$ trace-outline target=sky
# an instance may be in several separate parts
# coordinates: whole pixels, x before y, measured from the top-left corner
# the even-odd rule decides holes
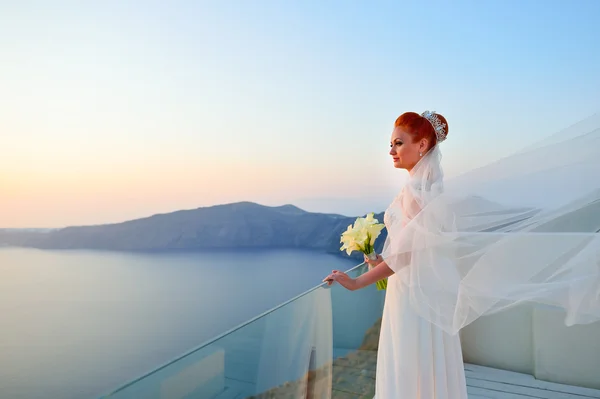
[[[196,1],[0,2],[0,228],[33,228],[112,223],[179,210],[247,200],[271,206],[291,203],[310,211],[355,215],[383,211],[401,187],[407,172],[394,169],[388,151],[394,120],[405,111],[435,110],[447,118],[450,132],[442,147],[445,172],[449,177],[495,160],[600,111],[600,23],[600,1],[373,1]]]

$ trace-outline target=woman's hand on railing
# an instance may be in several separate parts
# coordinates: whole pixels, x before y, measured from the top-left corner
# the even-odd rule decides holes
[[[329,287],[333,282],[337,282],[344,287],[349,290],[353,291],[357,289],[358,287],[355,279],[352,278],[345,273],[337,270],[333,270],[331,274],[326,277],[323,281],[327,283]]]

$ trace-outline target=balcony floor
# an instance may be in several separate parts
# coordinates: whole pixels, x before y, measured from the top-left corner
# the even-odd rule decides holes
[[[465,369],[469,399],[577,399],[600,398],[600,390],[577,387],[538,380],[529,375],[469,364],[465,364]],[[334,360],[333,381],[333,399],[348,399],[352,398],[363,399],[372,399],[374,392],[376,357],[376,351],[356,351]]]
[[[600,390],[598,390],[548,382],[539,380],[530,375],[501,370],[470,364],[465,364],[465,369],[467,380],[469,399],[485,399],[489,398],[498,399],[519,399],[532,398],[555,399],[575,399],[600,398]]]

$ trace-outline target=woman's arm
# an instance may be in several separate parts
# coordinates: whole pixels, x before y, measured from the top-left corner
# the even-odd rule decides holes
[[[365,287],[378,281],[388,277],[394,274],[394,270],[390,269],[385,261],[381,261],[381,262],[367,272],[361,275],[355,279],[355,289],[360,289]]]
[[[379,255],[377,260],[369,260],[365,255],[365,262],[370,264],[372,268],[367,272],[355,279],[349,276],[345,273],[334,269],[323,281],[329,286],[335,282],[337,282],[346,288],[352,291],[360,289],[392,275],[394,274],[394,270],[390,269],[386,262],[385,263]],[[373,264],[377,264],[374,267]]]

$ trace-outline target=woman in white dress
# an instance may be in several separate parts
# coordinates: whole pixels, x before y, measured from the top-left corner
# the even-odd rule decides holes
[[[375,261],[364,259],[371,266],[369,271],[355,279],[335,269],[324,281],[337,282],[349,290],[361,289],[387,276],[388,280],[379,344],[376,377],[376,399],[467,399],[467,392],[459,334],[460,329],[482,315],[494,313],[524,301],[536,301],[562,307],[567,313],[565,324],[588,323],[600,319],[600,217],[585,225],[573,227],[573,217],[600,203],[600,184],[598,180],[581,185],[568,185],[566,181],[576,173],[584,176],[598,176],[600,171],[600,116],[596,116],[542,142],[507,158],[453,180],[450,189],[444,184],[439,144],[448,136],[448,123],[442,115],[427,111],[420,115],[412,112],[401,115],[395,122],[390,144],[394,167],[407,170],[410,179],[385,212],[384,220],[388,234],[382,253]],[[539,193],[542,186],[555,201],[540,203],[547,195],[536,195],[537,203],[527,202],[527,193]],[[513,205],[505,198],[521,200],[526,206]],[[569,172],[563,178],[557,171],[558,165]],[[578,149],[577,156],[567,155],[570,147]],[[551,173],[552,182],[544,177]]]
[[[406,288],[410,281],[410,268],[392,269],[395,262],[391,265],[380,259],[371,262],[365,255],[365,261],[376,267],[354,280],[341,271],[335,271],[326,278],[337,282],[351,290],[362,288],[389,276],[381,327],[376,376],[376,398],[411,398],[460,399],[467,398],[466,387],[461,348],[458,335],[451,335],[419,316],[410,306],[410,291]],[[399,223],[406,225],[411,217],[418,213],[421,207],[418,200],[412,195],[411,184],[419,184],[422,172],[415,176],[415,167],[423,159],[433,158],[438,169],[431,176],[430,189],[440,189],[442,175],[436,145],[445,139],[448,133],[448,125],[444,117],[438,114],[425,114],[429,118],[410,112],[402,115],[396,120],[390,143],[394,167],[407,170],[412,178],[386,211],[384,221],[389,233],[395,218],[406,218]],[[439,126],[437,135],[431,120]]]

